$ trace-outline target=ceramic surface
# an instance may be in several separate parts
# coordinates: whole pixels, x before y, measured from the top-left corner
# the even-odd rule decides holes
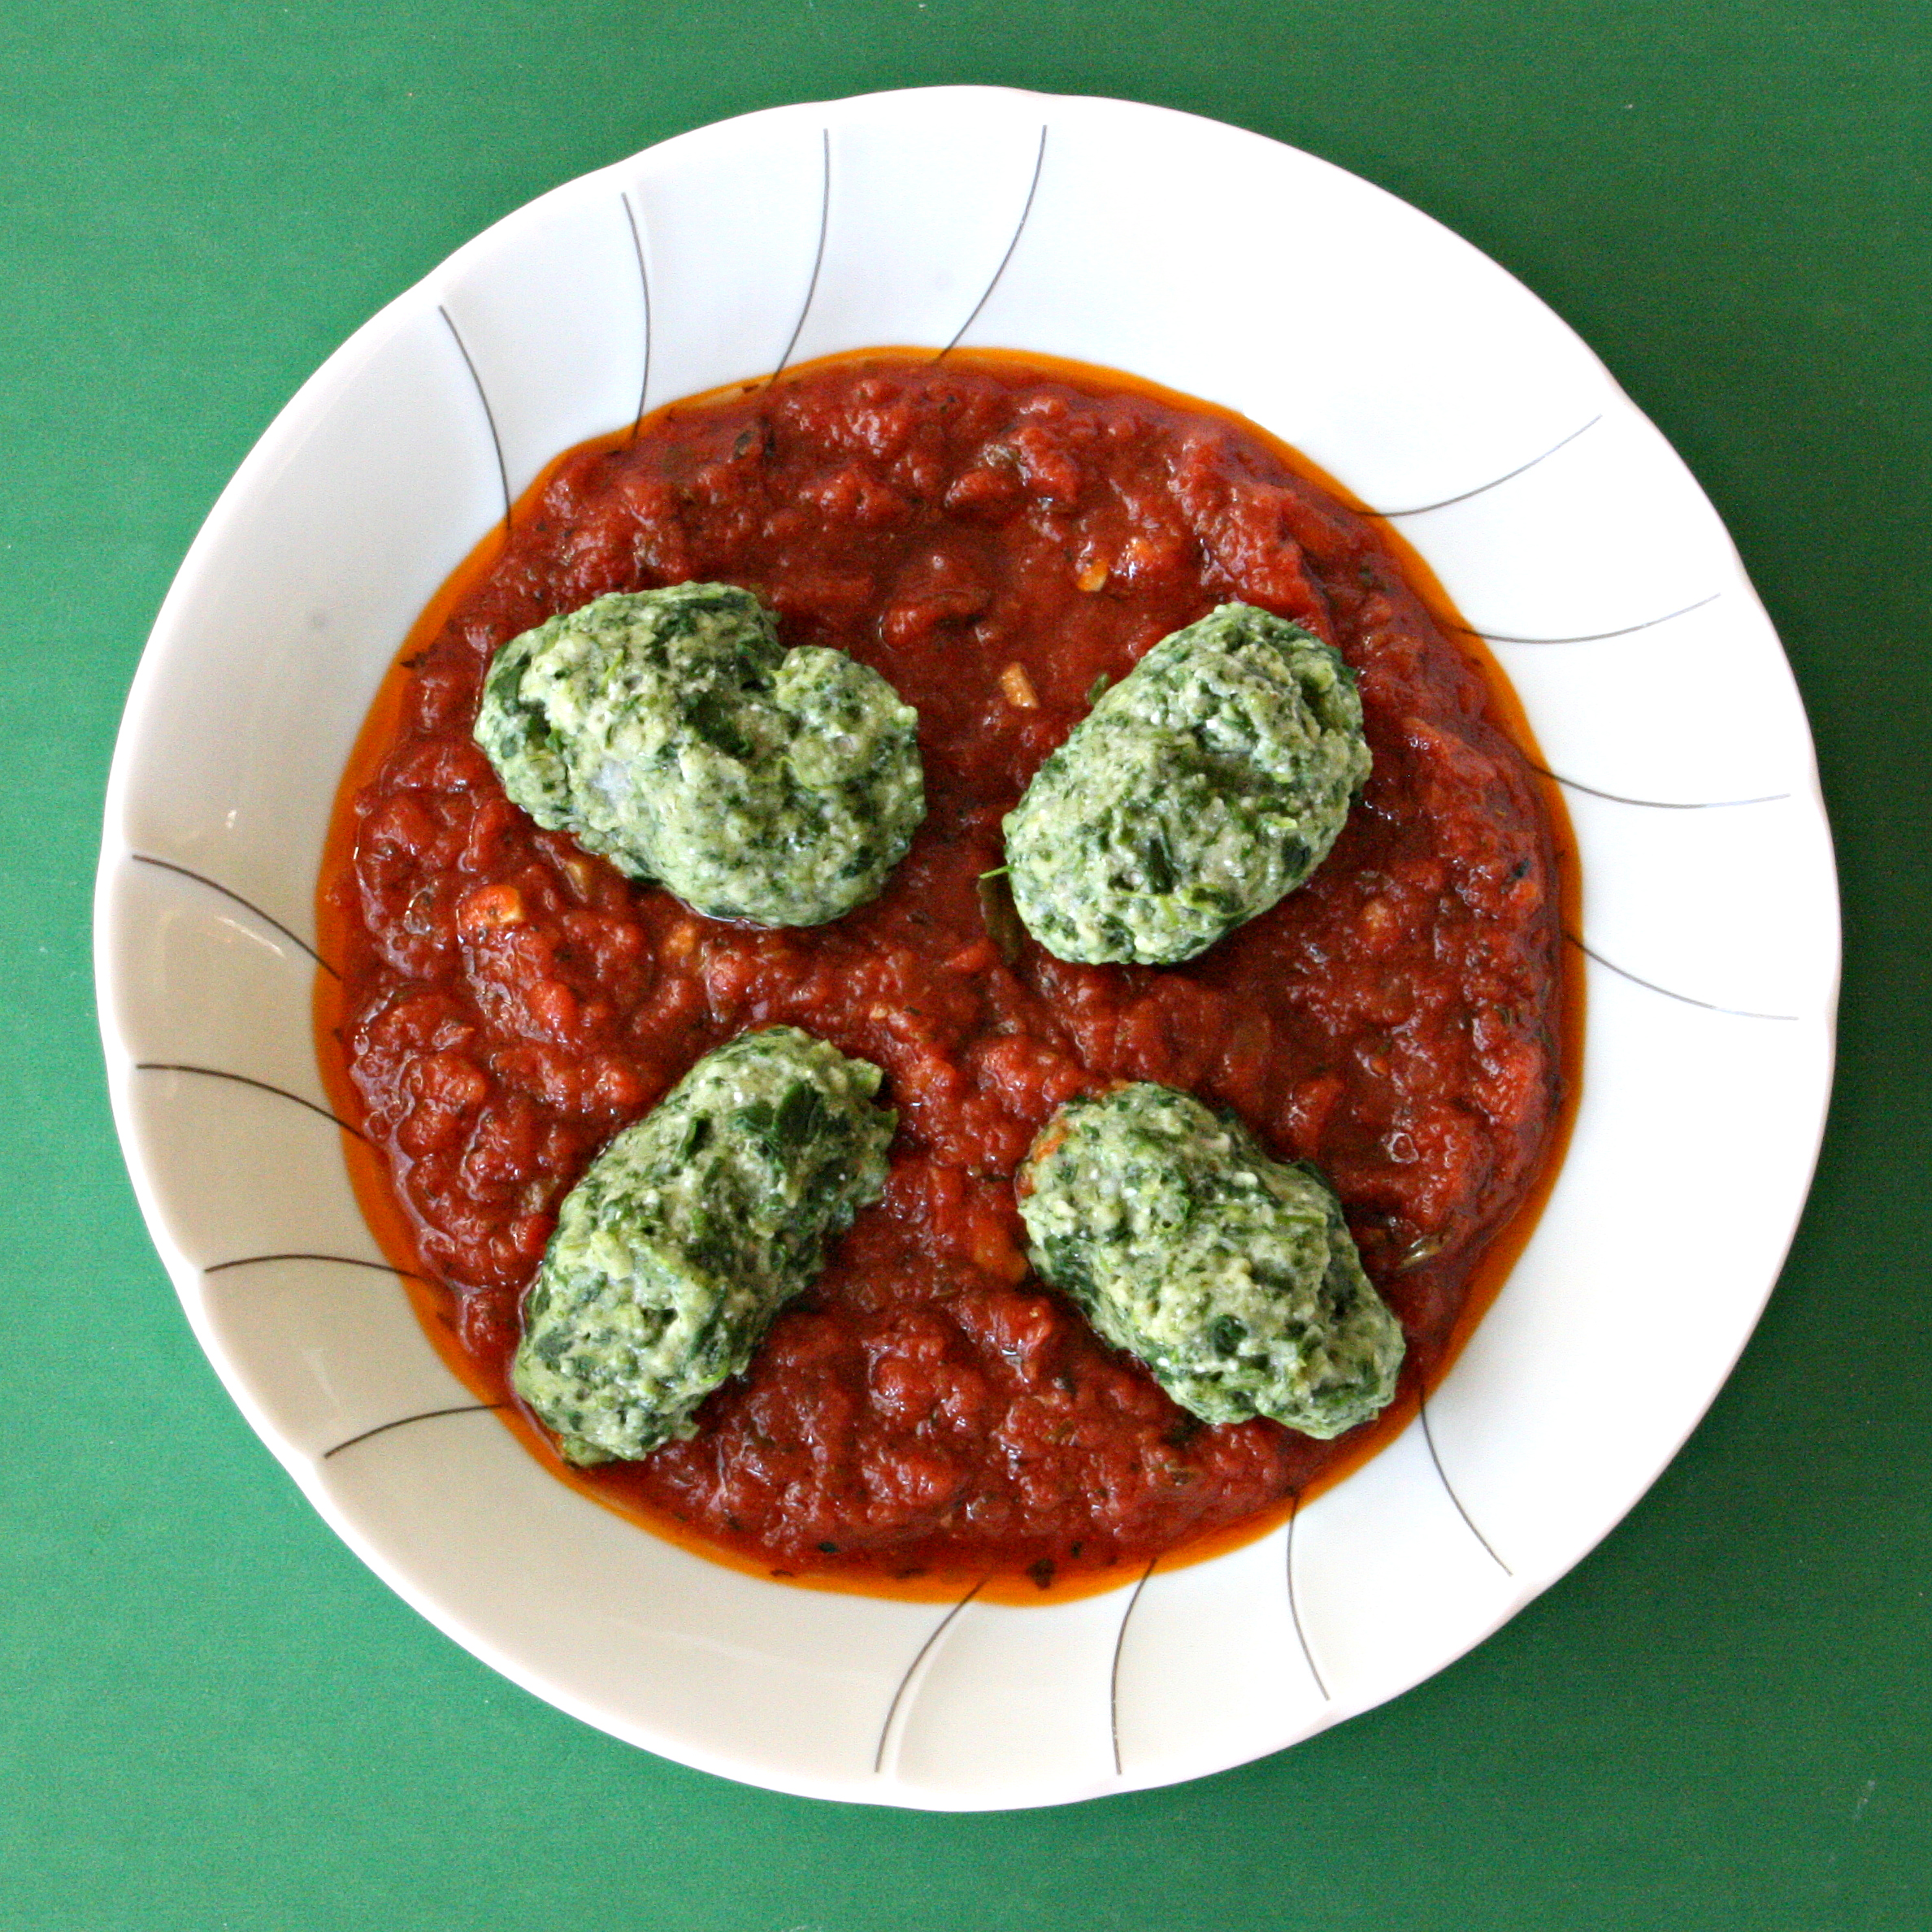
[[[335,1529],[400,1594],[479,1657],[588,1723],[687,1763],[789,1792],[923,1807],[1052,1804],[1199,1775],[1282,1747],[1394,1695],[1461,1655],[1574,1563],[1630,1508],[1698,1420],[1745,1340],[1779,1268],[1810,1178],[1829,1083],[1838,942],[1831,856],[1804,716],[1777,640],[1717,517],[1681,463],[1574,334],[1492,263],[1414,210],[1312,157],[1218,124],[1132,104],[969,88],[788,107],[701,129],[558,189],[498,224],[369,323],[297,394],[241,468],[185,561],[137,674],[111,775],[96,913],[100,1006],[116,1120],[143,1212],[202,1344],[250,1421]],[[962,341],[1106,363],[1240,410],[1394,517],[1505,666],[1568,799],[1582,853],[1589,1023],[1581,1108],[1568,1160],[1532,1242],[1455,1370],[1396,1444],[1280,1530],[1225,1557],[1051,1608],[901,1604],[783,1587],[673,1549],[553,1481],[440,1362],[354,1207],[310,1044],[310,910],[328,811],[354,735],[405,631],[448,574],[553,454],[662,402],[836,349]],[[1404,301],[1306,267],[1373,254],[1400,266]]]

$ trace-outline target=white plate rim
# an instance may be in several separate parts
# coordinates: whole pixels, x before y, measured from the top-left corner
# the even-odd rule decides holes
[[[115,951],[116,936],[126,925],[129,845],[123,828],[136,775],[135,747],[145,732],[149,711],[166,696],[163,666],[166,645],[246,520],[252,500],[279,467],[294,459],[315,419],[354,380],[396,321],[446,290],[486,254],[502,228],[581,189],[582,182],[567,184],[467,244],[430,276],[380,311],[309,380],[245,460],[198,536],[155,623],[153,641],[137,674],[109,783],[102,863],[97,884],[97,983],[115,1121],[141,1210],[202,1345],[246,1418],[333,1529],[402,1596],[492,1666],[573,1714],[663,1753],[724,1775],[811,1795],[963,1808],[1015,1802],[1013,1793],[991,1788],[983,1801],[967,1788],[929,1787],[890,1778],[872,1784],[780,1772],[665,1728],[613,1722],[610,1710],[574,1692],[461,1618],[349,1509],[322,1478],[317,1457],[291,1440],[264,1404],[254,1382],[211,1323],[203,1292],[203,1263],[184,1248],[167,1193],[143,1152],[145,1128],[136,1102],[134,1073],[140,1049],[117,1018],[128,993],[124,957]],[[1768,1295],[1792,1236],[1823,1131],[1836,992],[1835,897],[1830,907],[1829,970],[1808,981],[1802,1023],[1821,1041],[1808,1111],[1790,1123],[1798,1140],[1809,1142],[1802,1156],[1803,1174],[1781,1229],[1773,1229],[1776,1257],[1757,1294],[1751,1319]],[[1567,1562],[1534,1573],[1534,1580],[1496,1598],[1493,1614],[1460,1630],[1452,1654],[1460,1655],[1560,1575],[1635,1503],[1695,1424],[1722,1383],[1721,1372],[1692,1409],[1679,1409],[1674,1431],[1661,1435],[1639,1483]],[[1169,111],[1080,98],[1031,96],[1001,89],[925,90],[919,98],[937,108],[940,97],[972,97],[1010,115],[1017,102],[1030,111],[1076,119],[1082,114],[1111,109],[1146,121],[1148,128],[1179,124],[1268,150],[1277,145]],[[892,94],[774,110],[678,138],[684,142],[716,141],[722,129],[821,116],[831,126],[841,116],[863,115],[870,104],[906,98]],[[1814,765],[1807,766],[1791,793],[1823,840],[1821,875],[1814,849],[1813,885],[1830,885],[1829,837]],[[1053,1802],[1167,1780],[1123,1777],[1065,1780],[1065,1788],[1020,1795],[1018,1803]],[[1732,551],[1735,579],[1726,588],[1740,602],[1747,599],[1769,630]],[[1722,1368],[1726,1373],[1751,1332],[1749,1320],[1735,1333]],[[646,157],[640,155],[587,178],[619,180]],[[1427,224],[1427,219],[1404,208],[1404,219]],[[1293,1733],[1303,1736],[1322,1726],[1302,1724]],[[1403,1685],[1383,1687],[1380,1695],[1395,1695]],[[1526,302],[1543,306],[1512,282]],[[1605,376],[1606,393],[1620,397]],[[1548,319],[1574,344],[1569,330]]]

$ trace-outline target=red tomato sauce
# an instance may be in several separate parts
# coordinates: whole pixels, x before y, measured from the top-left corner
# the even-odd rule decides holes
[[[336,1089],[382,1161],[439,1336],[487,1399],[506,1401],[521,1301],[566,1193],[603,1144],[725,1038],[774,1022],[800,1026],[884,1068],[900,1122],[886,1192],[836,1246],[820,1283],[782,1312],[748,1374],[708,1398],[695,1439],[574,1478],[686,1539],[777,1573],[849,1583],[992,1574],[1066,1584],[1269,1519],[1386,1437],[1461,1340],[1484,1253],[1530,1200],[1561,1135],[1566,1080],[1556,820],[1475,656],[1405,577],[1397,545],[1251,425],[1105,372],[1001,357],[844,359],[666,411],[559,459],[420,626],[345,785],[322,903],[341,981],[325,1003],[324,1052]],[[469,734],[490,655],[520,631],[604,593],[688,580],[745,584],[775,609],[786,643],[835,645],[878,669],[918,711],[929,816],[881,898],[827,927],[773,931],[710,921],[541,829],[510,804]],[[1357,671],[1375,768],[1337,846],[1306,886],[1197,959],[1170,969],[1066,965],[1018,932],[996,882],[1002,816],[1092,701],[1161,636],[1233,598],[1278,611],[1334,643]],[[1210,1428],[1192,1419],[1029,1271],[1011,1177],[1035,1131],[1067,1096],[1119,1079],[1160,1081],[1235,1109],[1277,1155],[1317,1161],[1336,1187],[1369,1270],[1408,1334],[1402,1400],[1383,1421],[1324,1444],[1264,1420]]]

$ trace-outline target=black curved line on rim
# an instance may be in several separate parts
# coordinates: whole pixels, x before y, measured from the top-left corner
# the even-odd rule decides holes
[[[232,1074],[220,1066],[191,1066],[179,1060],[136,1060],[133,1070],[138,1074],[198,1074],[208,1080],[232,1080],[238,1087],[252,1087],[259,1093],[273,1093],[278,1100],[291,1101],[364,1142],[370,1137],[359,1127],[353,1127],[338,1114],[333,1114],[315,1101],[305,1101],[299,1093],[291,1093],[286,1087],[277,1087],[266,1080],[258,1080],[250,1074]]]
[[[129,852],[132,861],[176,874],[198,882],[245,909],[289,940],[332,977],[340,979],[341,975],[309,942],[253,902],[211,878],[184,866],[139,852]]]
[[[512,501],[503,449],[494,415],[475,363],[448,309],[439,304],[437,311],[445,322],[461,354],[483,407],[491,436],[503,499],[503,524],[506,539],[510,535]]]
[[[1292,1626],[1305,1661],[1325,1703],[1333,1699],[1314,1658],[1300,1616],[1294,1579],[1293,1552],[1295,1526],[1299,1513],[1300,1497],[1298,1491],[1292,1497],[1284,1545],[1284,1569],[1287,1600]]]
[[[640,282],[643,307],[643,363],[637,407],[631,432],[631,441],[635,441],[645,413],[650,376],[653,345],[652,304],[644,250],[637,218],[627,189],[619,193],[631,232]]]
[[[1604,632],[1557,637],[1530,637],[1490,632],[1463,623],[1452,627],[1466,635],[1491,643],[1526,646],[1556,646],[1609,640],[1632,635],[1664,624],[1708,606],[1722,597],[1722,591],[1715,591],[1688,605],[1654,618]]]
[[[932,359],[936,365],[957,346],[991,298],[1012,259],[1027,223],[1042,175],[1049,126],[1043,124],[1040,128],[1035,166],[1029,187],[1014,234],[991,280],[968,316],[946,345]]]
[[[1639,798],[1602,790],[1567,777],[1531,761],[1526,761],[1532,770],[1566,788],[1608,801],[1651,809],[1691,811],[1711,810],[1761,805],[1788,800],[1793,794],[1787,792],[1733,800],[1698,801],[1666,801]]]
[[[1421,506],[1398,510],[1379,510],[1369,512],[1386,520],[1418,515],[1463,502],[1488,492],[1529,471],[1582,436],[1603,419],[1601,411],[1537,456],[1485,484],[1444,499]]]
[[[1700,1009],[1730,1016],[1774,1022],[1796,1023],[1802,1016],[1734,1009],[1685,995],[1643,978],[1609,960],[1575,935],[1565,931],[1563,937],[1591,960],[1625,979],[1670,999]]]
[[[1444,1491],[1461,1520],[1494,1562],[1509,1576],[1513,1577],[1513,1571],[1474,1522],[1448,1478],[1435,1444],[1425,1396],[1418,1400],[1418,1412],[1430,1458]]]
[[[204,1266],[201,1271],[204,1276],[250,1266],[288,1261],[326,1262],[385,1274],[432,1286],[428,1278],[387,1262],[336,1254],[305,1252],[281,1252],[241,1257]]]
[[[1123,1775],[1119,1730],[1119,1673],[1127,1629],[1135,1609],[1159,1559],[1157,1556],[1150,1559],[1135,1584],[1124,1610],[1116,1636],[1110,1674],[1110,1731],[1114,1772],[1117,1776]]]
[[[990,1574],[983,1577],[950,1609],[927,1637],[900,1679],[882,1726],[873,1767],[875,1775],[883,1774],[884,1756],[893,1725],[904,1698],[918,1670],[949,1626],[990,1580]]]
[[[819,230],[814,264],[803,306],[781,357],[766,383],[767,388],[775,383],[788,363],[800,338],[816,293],[823,260],[828,230],[831,177],[829,128],[822,129],[822,193]]]
[[[463,1404],[419,1413],[393,1419],[363,1431],[323,1452],[320,1460],[328,1460],[345,1450],[370,1439],[415,1422],[456,1415],[501,1411],[511,1406],[506,1400],[501,1402]]]

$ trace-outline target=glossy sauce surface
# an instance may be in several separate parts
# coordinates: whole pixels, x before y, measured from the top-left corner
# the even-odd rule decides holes
[[[770,1569],[855,1580],[1005,1573],[1046,1583],[1156,1556],[1276,1509],[1353,1456],[1374,1427],[1322,1444],[1266,1422],[1203,1427],[1029,1273],[1010,1179],[1035,1131],[1064,1098],[1109,1079],[1155,1079],[1234,1109],[1275,1154],[1320,1164],[1409,1339],[1408,1398],[1440,1370],[1485,1248],[1532,1194],[1556,1140],[1565,1078],[1556,839],[1548,807],[1478,667],[1404,580],[1394,547],[1248,426],[1108,376],[998,358],[914,361],[840,360],[749,391],[673,409],[562,459],[439,607],[345,801],[323,907],[345,980],[324,1045],[387,1171],[420,1260],[446,1289],[436,1311],[476,1387],[501,1399],[519,1311],[562,1196],[613,1132],[646,1110],[702,1052],[749,1027],[792,1023],[880,1065],[901,1120],[885,1199],[862,1213],[815,1288],[783,1312],[748,1374],[706,1402],[698,1437],[589,1478],[620,1503]],[[767,931],[708,921],[536,827],[510,803],[468,735],[489,654],[522,629],[601,594],[692,579],[746,584],[772,605],[787,643],[833,645],[876,667],[918,711],[929,815],[882,897],[827,927]],[[1001,818],[1092,701],[1162,636],[1235,597],[1278,611],[1335,644],[1357,672],[1375,768],[1337,846],[1306,886],[1197,959],[1166,969],[1066,965],[1019,934],[1000,895]]]

